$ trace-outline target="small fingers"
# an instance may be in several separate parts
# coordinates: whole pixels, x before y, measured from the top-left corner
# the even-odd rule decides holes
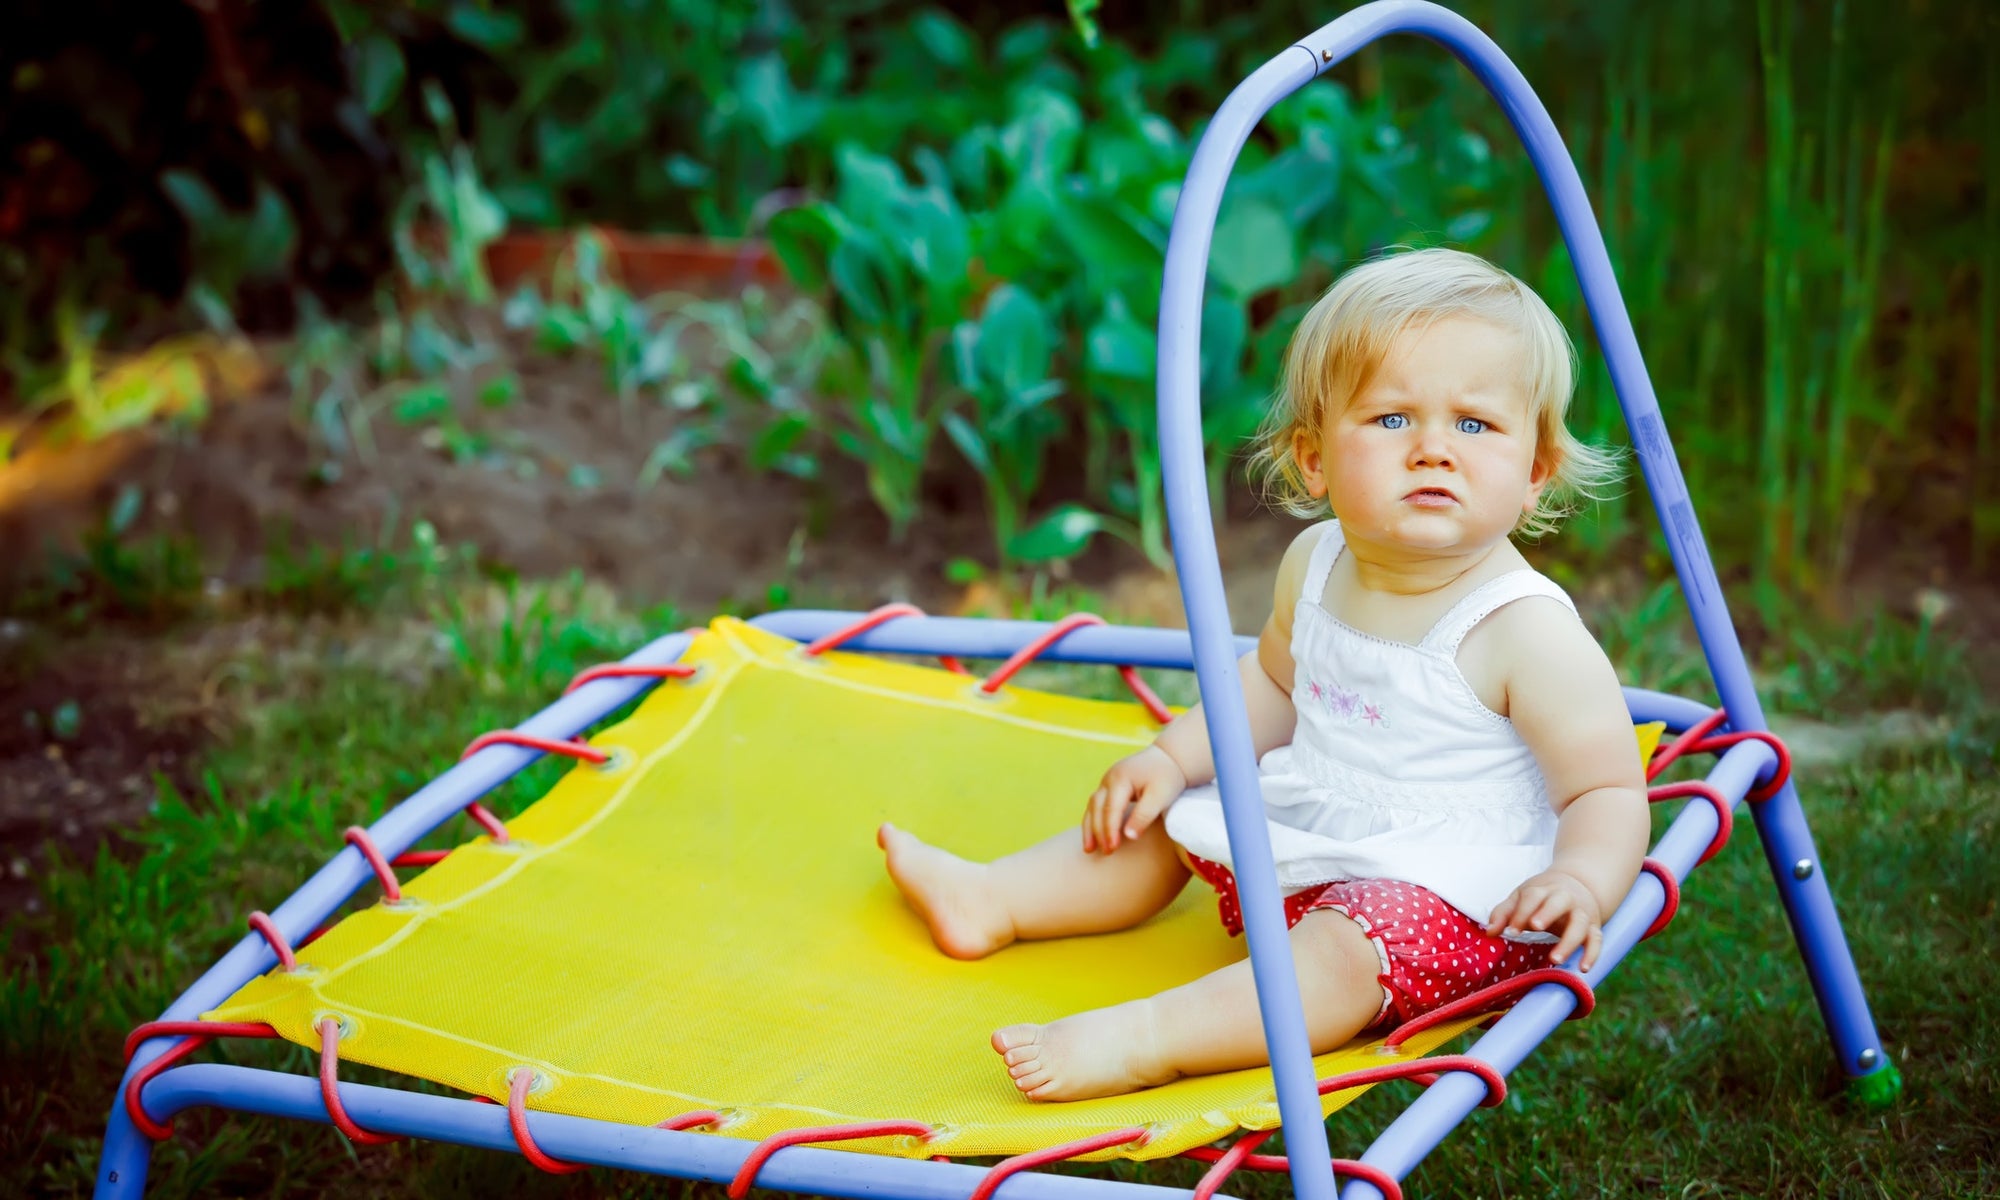
[[[1564,916],[1574,909],[1574,898],[1559,890],[1551,890],[1529,911],[1523,924],[1535,931],[1544,931],[1561,922]]]
[[[1156,785],[1145,789],[1136,797],[1136,802],[1126,816],[1123,831],[1126,839],[1135,839],[1152,825],[1174,797],[1167,788]]]
[[[1104,808],[1102,821],[1099,831],[1106,851],[1115,851],[1121,843],[1120,831],[1125,819],[1126,809],[1132,796],[1132,785],[1121,777],[1109,784],[1107,802]]]
[[[1602,928],[1597,922],[1591,922],[1585,941],[1581,965],[1581,970],[1588,971],[1595,965],[1602,948]]]
[[[1548,889],[1537,886],[1528,886],[1522,888],[1502,904],[1493,921],[1489,923],[1489,934],[1521,933],[1530,928],[1529,921],[1549,895]]]
[[[1564,928],[1560,938],[1551,951],[1550,958],[1552,962],[1559,964],[1567,960],[1569,956],[1586,943],[1592,924],[1579,913],[1572,913]]]

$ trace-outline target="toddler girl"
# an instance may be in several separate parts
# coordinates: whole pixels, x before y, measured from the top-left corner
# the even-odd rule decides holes
[[[1344,274],[1307,314],[1288,347],[1282,388],[1259,439],[1259,472],[1291,512],[1334,515],[1296,538],[1279,568],[1272,613],[1240,671],[1309,1033],[1318,1054],[1580,949],[1586,970],[1599,952],[1602,922],[1635,881],[1650,834],[1641,763],[1615,672],[1560,588],[1528,566],[1509,534],[1543,534],[1561,514],[1560,501],[1609,478],[1613,463],[1565,430],[1574,354],[1553,312],[1518,279],[1472,255],[1438,248],[1383,257]],[[977,959],[1014,941],[1124,930],[1161,911],[1194,873],[1217,890],[1223,924],[1242,930],[1204,717],[1198,705],[1169,725],[1152,745],[1112,765],[1089,800],[1081,827],[987,864],[965,861],[888,824],[878,831],[890,874],[947,955]],[[1017,1087],[1032,1100],[1070,1100],[1126,1092],[1190,1075],[1263,1065],[1267,1055],[1250,963],[1242,961],[1162,994],[1041,1024],[1003,1027],[991,1037]]]

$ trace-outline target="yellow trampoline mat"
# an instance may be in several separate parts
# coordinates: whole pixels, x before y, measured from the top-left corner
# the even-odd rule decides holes
[[[579,766],[508,826],[513,842],[472,841],[403,886],[409,901],[359,910],[299,952],[300,971],[259,976],[204,1019],[269,1022],[286,1038],[316,1049],[320,1018],[343,1022],[340,1056],[505,1101],[510,1070],[526,1064],[539,1073],[530,1108],[642,1125],[703,1108],[724,1113],[721,1135],[754,1140],[797,1127],[909,1118],[938,1128],[932,1139],[878,1138],[849,1147],[909,1157],[1013,1154],[1136,1124],[1151,1128],[1145,1145],[1090,1156],[1157,1158],[1279,1122],[1268,1068],[1195,1078],[1126,1096],[1048,1105],[1021,1098],[987,1041],[990,1030],[1151,995],[1244,957],[1244,943],[1222,933],[1208,889],[1190,886],[1166,912],[1126,933],[1016,945],[977,963],[941,955],[886,876],[873,831],[886,819],[964,856],[987,860],[1074,823],[1103,768],[1156,733],[1143,708],[1012,688],[982,699],[963,675],[839,652],[808,660],[792,641],[722,618],[690,646],[695,678],[663,682],[632,716],[591,741],[615,756],[607,767]],[[1391,1061],[1358,1042],[1316,1060],[1319,1077]],[[1412,1037],[1405,1054],[1424,1054],[1470,1026],[1470,1020]],[[1329,1114],[1361,1092],[1326,1096]]]

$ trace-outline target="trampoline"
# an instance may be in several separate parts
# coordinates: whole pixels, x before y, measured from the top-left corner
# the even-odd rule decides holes
[[[1887,1102],[1900,1084],[1879,1043],[1780,744],[1766,726],[1589,205],[1547,113],[1506,57],[1469,23],[1432,4],[1387,0],[1352,11],[1275,56],[1230,94],[1199,145],[1178,203],[1162,287],[1159,378],[1161,457],[1189,631],[1113,627],[1085,614],[1052,623],[933,618],[900,604],[865,614],[793,610],[669,635],[577,678],[564,697],[517,727],[476,737],[463,759],[347,843],[160,1016],[127,1039],[128,1069],[106,1133],[96,1195],[141,1195],[151,1147],[176,1112],[198,1104],[326,1122],[360,1144],[413,1136],[519,1152],[550,1172],[613,1166],[720,1182],[855,1197],[1151,1198],[1180,1190],[1034,1169],[1064,1159],[1195,1157],[1211,1164],[1195,1195],[1214,1195],[1237,1169],[1285,1170],[1300,1198],[1401,1196],[1400,1181],[1472,1108],[1501,1101],[1508,1073],[1565,1020],[1588,1014],[1606,977],[1678,909],[1681,879],[1727,843],[1738,803],[1748,803],[1842,1068],[1862,1100]],[[1705,779],[1654,786],[1654,801],[1683,803],[1606,932],[1593,970],[1550,967],[1326,1056],[1309,1053],[1235,664],[1252,641],[1232,633],[1216,560],[1199,420],[1199,321],[1210,236],[1234,156],[1267,109],[1368,42],[1397,31],[1425,36],[1455,52],[1500,101],[1542,175],[1575,265],[1723,707],[1635,689],[1625,693],[1650,778],[1698,753],[1717,756]],[[983,1042],[986,1030],[1150,994],[1240,957],[1195,888],[1136,930],[1023,946],[972,964],[938,954],[885,875],[870,835],[881,820],[949,830],[948,849],[988,857],[1028,828],[1059,827],[1111,759],[1147,741],[1168,714],[1136,669],[1194,670],[1204,699],[1272,1065],[1097,1100],[1041,1105],[1022,1099]],[[1421,1090],[1356,1159],[1333,1159],[1323,1118],[1367,1089],[1397,1081]],[[186,1060],[215,1037],[283,1037],[319,1053],[317,1078]],[[1015,673],[1037,658],[1120,668],[1132,700],[1084,699],[1017,686]],[[504,823],[479,803],[495,786],[550,753],[577,760],[544,797]],[[341,1082],[342,1061],[380,1066],[448,1086],[460,1097]],[[448,852],[409,849],[463,810],[486,832]],[[380,898],[326,928],[328,918],[364,887]],[[1281,1129],[1288,1156],[1257,1153]],[[1481,1024],[1487,1029],[1458,1053],[1440,1053]]]

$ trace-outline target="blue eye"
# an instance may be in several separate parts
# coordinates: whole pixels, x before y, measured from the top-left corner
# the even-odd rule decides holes
[[[1399,413],[1390,413],[1377,418],[1379,424],[1386,429],[1397,430],[1407,427],[1409,423],[1407,416]]]
[[[1466,416],[1457,419],[1456,427],[1460,433],[1475,434],[1485,431],[1488,427],[1487,423],[1477,418]]]

